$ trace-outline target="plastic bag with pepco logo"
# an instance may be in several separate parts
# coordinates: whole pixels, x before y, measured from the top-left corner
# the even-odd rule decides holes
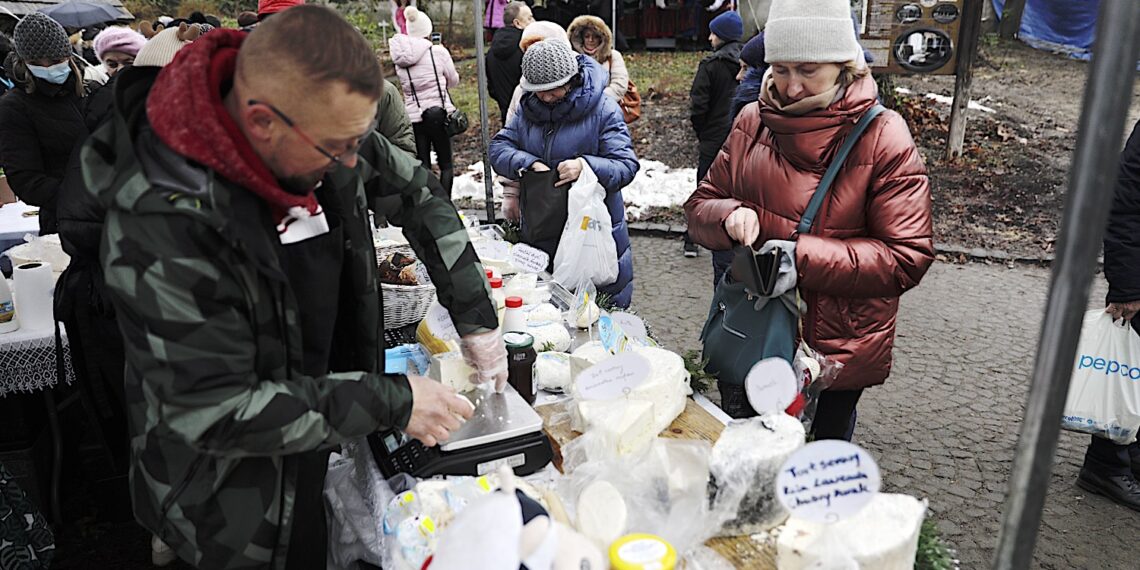
[[[1140,423],[1140,338],[1128,323],[1117,324],[1101,309],[1088,311],[1085,315],[1067,399],[1062,418],[1062,425],[1065,429],[1100,436],[1119,444],[1129,444],[1136,441]]]

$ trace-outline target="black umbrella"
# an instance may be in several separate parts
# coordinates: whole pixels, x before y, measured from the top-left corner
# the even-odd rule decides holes
[[[69,0],[41,9],[40,12],[52,18],[65,27],[72,28],[82,28],[119,19],[124,17],[119,9],[108,4],[94,0]]]

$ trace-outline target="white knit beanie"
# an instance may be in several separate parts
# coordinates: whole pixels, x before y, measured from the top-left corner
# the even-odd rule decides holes
[[[138,67],[164,67],[172,61],[179,50],[193,41],[188,41],[180,37],[181,26],[166,29],[160,32],[147,41],[137,53],[133,66]],[[197,31],[192,31],[188,35],[184,30],[182,35],[197,37]]]
[[[773,0],[764,32],[765,63],[843,63],[862,60],[862,49],[855,35],[849,0]]]
[[[424,13],[414,6],[410,6],[405,9],[404,15],[406,22],[407,35],[412,37],[423,38],[428,38],[431,34],[433,30],[433,24],[430,18]]]

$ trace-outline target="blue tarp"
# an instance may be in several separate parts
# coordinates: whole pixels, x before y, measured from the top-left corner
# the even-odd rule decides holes
[[[1087,60],[1090,56],[1094,39],[1099,0],[1027,0],[1019,31],[1019,38],[1035,48],[1068,54],[1075,58]],[[1000,19],[1005,0],[992,0],[995,9]]]

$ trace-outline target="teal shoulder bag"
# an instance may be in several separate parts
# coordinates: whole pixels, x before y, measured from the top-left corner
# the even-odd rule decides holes
[[[716,289],[708,316],[702,332],[703,357],[707,362],[705,370],[717,377],[718,381],[730,384],[743,385],[745,378],[755,363],[766,358],[779,357],[791,362],[794,357],[800,313],[797,292],[793,291],[776,298],[759,296],[746,291],[743,283],[731,282],[728,271]],[[885,108],[881,105],[876,105],[866,112],[847,137],[822,178],[797,227],[797,234],[809,233],[829,189],[852,149],[869,125]]]

